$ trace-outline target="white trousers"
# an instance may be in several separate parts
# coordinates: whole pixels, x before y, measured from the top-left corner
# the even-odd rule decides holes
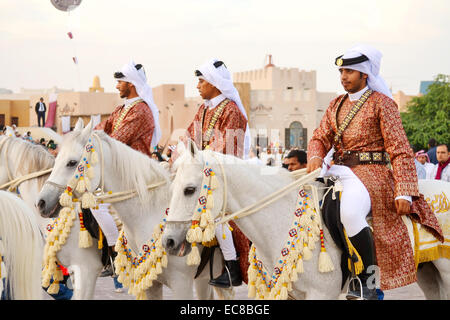
[[[93,215],[103,232],[107,241],[109,247],[115,245],[119,235],[119,232],[116,224],[112,216],[109,212],[109,208],[110,204],[108,203],[98,204],[99,209],[90,209]]]
[[[341,198],[340,209],[341,221],[349,237],[355,236],[357,234],[364,228],[368,226],[366,219],[371,209],[371,201],[370,196],[365,186],[349,167],[340,165],[333,165],[330,167],[326,166],[330,163],[333,152],[333,148],[324,160],[324,164],[322,169],[321,176],[334,176],[339,177],[339,181],[343,187]]]
[[[222,251],[224,258],[226,261],[235,260],[237,259],[236,251],[233,240],[232,235],[232,233],[226,225],[222,229],[222,225],[218,225],[216,228],[215,232],[218,243]],[[223,234],[225,234],[225,239],[223,239]]]

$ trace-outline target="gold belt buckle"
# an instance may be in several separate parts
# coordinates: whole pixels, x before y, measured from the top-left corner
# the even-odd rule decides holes
[[[372,156],[373,160],[373,161],[380,162],[381,162],[383,158],[383,154],[380,152],[373,152]]]
[[[362,162],[367,162],[372,160],[372,158],[369,152],[359,152],[359,160]]]

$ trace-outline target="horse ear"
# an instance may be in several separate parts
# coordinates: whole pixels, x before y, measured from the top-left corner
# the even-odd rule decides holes
[[[194,141],[190,139],[188,141],[188,147],[193,158],[195,158],[198,153],[199,150],[198,149]]]
[[[89,136],[91,133],[93,129],[93,124],[91,120],[86,127],[82,130],[82,135],[87,136]]]
[[[184,142],[180,140],[177,145],[176,149],[174,149],[178,152],[177,153],[181,155],[182,154],[186,151],[186,147]]]
[[[84,122],[82,118],[80,117],[79,117],[74,129],[74,131],[81,131],[84,127]]]

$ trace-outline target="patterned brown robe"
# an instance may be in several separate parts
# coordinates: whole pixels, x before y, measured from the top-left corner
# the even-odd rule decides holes
[[[411,216],[429,229],[439,240],[443,240],[442,231],[435,216],[418,190],[417,177],[414,162],[414,156],[403,128],[397,105],[392,99],[378,92],[373,92],[366,102],[350,123],[342,136],[342,145],[344,150],[359,151],[385,151],[389,153],[392,170],[386,166],[377,164],[356,166],[351,169],[367,188],[371,199],[373,224],[377,263],[380,269],[381,281],[381,289],[386,290],[407,285],[416,281],[416,274],[413,250],[410,243],[407,229],[396,211],[394,198],[398,196],[407,195],[412,196],[413,202]],[[314,132],[308,147],[308,161],[314,156],[324,157],[331,148],[338,127],[354,104],[346,97],[337,117],[338,125],[336,121],[336,112],[341,96],[331,102],[319,126]],[[341,146],[336,146],[337,152],[341,150]]]
[[[95,130],[102,130],[114,139],[118,140],[134,149],[143,153],[151,157],[151,152],[150,145],[153,133],[155,127],[154,120],[151,110],[145,102],[140,102],[130,108],[118,127],[115,131],[114,127],[119,118],[124,107],[124,105],[117,107],[110,116],[110,117],[99,124],[95,128]]]
[[[245,132],[247,121],[245,117],[241,112],[235,102],[230,100],[223,110],[221,115],[218,119],[214,126],[214,133],[210,140],[210,148],[211,150],[225,154],[230,154],[242,158],[243,156],[244,142]],[[220,104],[213,109],[211,109],[202,104],[199,109],[187,130],[190,138],[196,142],[198,148],[202,149],[202,135],[204,135],[213,116]],[[202,117],[206,108],[206,112],[204,118]]]

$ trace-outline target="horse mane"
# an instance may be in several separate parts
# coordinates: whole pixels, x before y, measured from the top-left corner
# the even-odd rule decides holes
[[[112,138],[102,131],[95,131],[101,140],[108,144],[112,153],[112,169],[119,178],[123,186],[124,190],[136,189],[138,196],[143,203],[148,202],[154,193],[155,192],[148,192],[147,187],[150,184],[165,181],[169,186],[170,182],[170,172],[157,161],[119,141],[113,138]]]
[[[15,163],[17,164],[13,174],[15,178],[24,175],[54,167],[55,157],[42,147],[17,137],[4,137],[8,140],[4,143],[10,143],[9,153],[14,149],[18,157]],[[47,175],[38,177],[38,187],[41,188],[48,177]]]
[[[31,208],[22,200],[12,193],[0,190],[0,252],[8,269],[1,271],[7,273],[7,279],[10,285],[9,290],[10,298],[23,300],[38,299],[42,298],[40,281],[35,279],[40,279],[41,275],[41,257],[43,253],[43,247],[41,235],[36,217]]]

